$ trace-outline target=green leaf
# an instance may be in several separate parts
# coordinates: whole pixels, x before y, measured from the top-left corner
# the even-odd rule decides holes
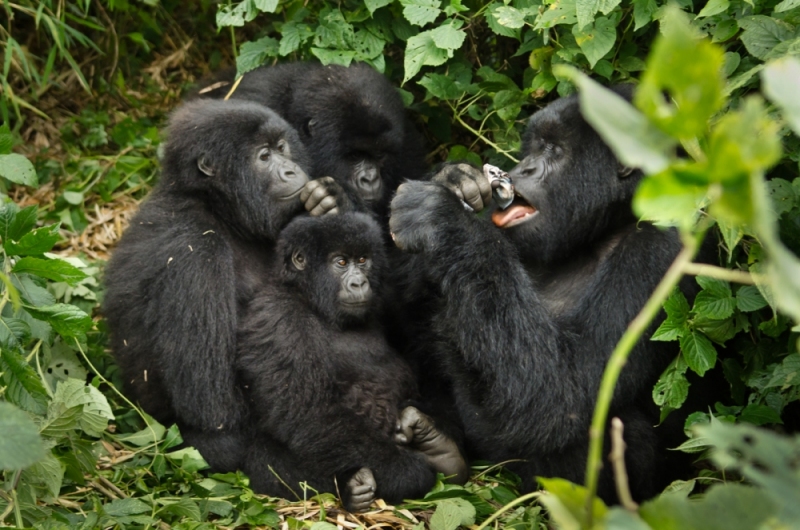
[[[79,420],[83,413],[83,407],[79,405],[71,407],[67,407],[64,403],[51,403],[48,407],[47,415],[38,426],[42,435],[52,439],[59,440],[80,427]]]
[[[739,288],[736,294],[736,304],[740,311],[748,312],[760,310],[768,305],[766,300],[765,300],[756,286],[748,285]]]
[[[45,449],[36,426],[28,415],[11,404],[0,401],[0,430],[3,434],[0,438],[0,470],[16,471],[27,467],[46,457]]]
[[[193,473],[209,467],[199,452],[194,447],[186,447],[186,448],[171,452],[165,455],[173,464],[178,465],[184,470],[188,472]]]
[[[498,23],[503,26],[514,29],[522,28],[525,24],[525,14],[516,8],[509,6],[498,7],[494,12],[494,15]]]
[[[729,0],[710,0],[703,8],[697,16],[696,18],[703,18],[716,15],[724,12],[728,10],[729,6]]]
[[[48,396],[40,378],[34,369],[28,364],[23,356],[9,348],[1,348],[0,354],[3,377],[8,387],[4,395],[7,400],[21,407],[25,410],[37,414],[45,414],[47,407]]]
[[[580,89],[581,113],[625,165],[633,167],[640,167],[650,174],[659,171],[668,165],[669,159],[666,154],[675,142],[652,126],[644,116],[617,94],[603,87],[575,69],[562,65],[557,65],[552,68],[556,75],[566,77]]]
[[[280,0],[254,0],[255,7],[262,12],[269,13],[274,13],[276,10]]]
[[[18,255],[22,256],[35,255],[40,255],[51,250],[54,245],[60,240],[59,230],[61,224],[56,224],[39,228],[27,233],[20,238],[18,242],[11,240],[4,241],[4,247],[8,255]]]
[[[778,13],[791,10],[799,6],[800,6],[800,0],[784,0],[774,7],[774,12]]]
[[[167,503],[162,509],[158,510],[157,515],[166,514],[172,514],[181,517],[185,517],[195,521],[202,521],[202,515],[199,507],[196,502],[188,498],[182,498],[176,502],[164,500],[159,501]]]
[[[794,386],[800,386],[800,354],[794,353],[784,358],[782,362],[776,366],[769,381],[764,388],[780,387],[782,391]]]
[[[279,50],[279,44],[277,40],[267,36],[253,42],[246,42],[241,46],[239,54],[236,58],[237,71],[237,75],[240,76],[262,65],[268,57],[274,57],[278,56]]]
[[[133,498],[128,498],[124,499],[116,499],[102,507],[107,515],[114,517],[121,517],[148,513],[152,513],[152,508],[150,505],[139,499]]]
[[[593,21],[597,12],[602,12],[605,16],[612,12],[621,2],[621,0],[576,0],[577,29],[583,29]]]
[[[662,374],[652,390],[652,395],[654,403],[660,407],[668,407],[673,410],[680,408],[687,398],[690,384],[682,371],[675,368],[675,362],[662,373]]]
[[[158,442],[162,440],[166,431],[165,427],[155,420],[150,417],[148,427],[134,433],[123,435],[118,437],[119,441],[140,447]]]
[[[37,493],[45,503],[55,503],[59,495],[64,476],[65,467],[52,453],[48,453],[45,458],[39,461],[30,467],[24,470],[21,476],[21,483],[33,486],[37,491]]]
[[[634,32],[650,23],[653,19],[653,15],[658,11],[658,5],[655,0],[633,0],[634,10],[634,22],[635,20]]]
[[[92,318],[74,305],[59,303],[54,305],[37,307],[25,306],[25,309],[33,316],[38,319],[48,322],[56,332],[65,337],[75,337],[84,333],[90,329],[92,325]]]
[[[365,4],[371,15],[373,15],[376,10],[387,5],[391,4],[394,0],[365,0]]]
[[[403,7],[403,14],[406,20],[412,24],[419,26],[423,26],[434,21],[441,13],[439,7],[441,3],[439,0],[399,0]]]
[[[0,320],[0,347],[11,349],[17,348],[23,346],[30,337],[31,333],[30,326],[23,320],[11,317],[2,317]]]
[[[38,187],[38,178],[33,164],[24,156],[15,153],[0,155],[0,176],[14,183],[34,187]]]
[[[62,404],[67,408],[82,406],[83,413],[79,418],[79,423],[82,430],[91,436],[100,437],[107,426],[108,420],[113,420],[114,416],[106,398],[98,389],[91,385],[86,385],[83,381],[75,379],[68,379],[59,383],[54,394],[51,406]]]
[[[575,24],[577,21],[576,0],[557,0],[549,5],[542,15],[538,18],[534,28],[538,30],[548,29],[561,24]]]
[[[295,51],[309,39],[315,35],[311,28],[306,24],[291,21],[283,25],[281,34],[282,36],[279,46],[278,52],[280,56],[285,56]]]
[[[548,493],[539,498],[540,502],[545,505],[550,515],[560,528],[582,528],[581,524],[585,525],[587,517],[586,511],[588,491],[585,487],[574,484],[564,479],[536,477],[538,481]],[[593,521],[600,521],[606,516],[608,509],[601,499],[595,497],[591,502]]]
[[[8,225],[0,227],[0,235],[2,235],[4,240],[9,239],[18,240],[33,229],[36,225],[38,214],[38,210],[37,206],[31,206],[18,211]]]
[[[63,260],[59,259],[52,259],[48,260],[31,257],[24,257],[15,264],[12,271],[16,273],[27,273],[32,274],[58,282],[65,282],[72,286],[88,277],[84,272]]]
[[[328,49],[313,47],[312,46],[311,51],[314,56],[318,58],[323,65],[332,64],[337,64],[348,67],[355,57],[355,52],[350,50]]]
[[[448,76],[440,74],[427,74],[417,83],[427,89],[431,96],[443,100],[452,100],[457,99],[465,93],[458,88],[453,80]]]
[[[450,50],[456,50],[461,47],[466,37],[466,33],[458,28],[455,24],[443,24],[443,25],[430,31],[430,35],[436,46],[443,49]],[[448,57],[452,56],[452,52]]]
[[[800,84],[800,61],[792,57],[786,57],[767,64],[761,74],[763,91],[767,98],[781,109],[785,118],[795,134],[800,135],[800,102],[797,97],[797,88]]]
[[[430,530],[454,530],[460,526],[468,527],[475,524],[476,509],[470,502],[465,499],[459,498],[454,498],[438,501],[436,509],[430,520]]]
[[[582,29],[578,29],[578,25],[573,26],[572,32],[575,37],[577,43],[589,62],[591,68],[612,49],[616,40],[616,28],[614,20],[604,17],[598,17],[593,24]]]
[[[633,200],[632,206],[637,215],[644,219],[661,224],[677,226],[688,228],[693,225],[698,211],[704,204],[707,188],[696,183],[705,178],[705,171],[703,167],[693,163],[677,163],[668,169],[659,173],[645,177],[640,183]]]
[[[14,144],[14,138],[10,131],[9,125],[6,123],[0,125],[0,155],[10,154]]]
[[[437,47],[433,39],[430,31],[425,31],[408,39],[406,49],[404,61],[404,83],[416,75],[424,65],[433,66],[437,66],[446,62],[452,55],[452,50],[445,50]]]
[[[697,315],[711,319],[718,320],[726,319],[732,315],[736,307],[736,300],[732,295],[729,285],[724,281],[707,278],[704,286],[701,282],[701,277],[698,277],[698,282],[703,286],[703,290],[698,293],[695,299],[693,310]]]
[[[755,404],[749,404],[742,412],[739,418],[739,421],[751,423],[755,425],[776,424],[781,424],[783,423],[778,412],[768,406]]]
[[[724,53],[721,48],[704,40],[698,40],[696,34],[689,24],[684,13],[670,4],[667,8],[661,25],[662,33],[656,40],[647,61],[648,66],[636,93],[635,103],[655,124],[668,134],[683,139],[691,139],[704,133],[709,119],[720,109],[724,101],[722,90],[724,85],[722,73]]]
[[[680,344],[684,359],[689,367],[696,373],[701,376],[715,365],[717,356],[716,350],[710,340],[701,333],[693,331],[680,338]]]
[[[794,35],[792,26],[785,22],[765,15],[754,15],[740,18],[737,20],[739,27],[743,29],[743,33],[739,37],[749,53],[755,57],[763,60],[767,58],[768,53],[776,46],[782,42],[791,39]]]

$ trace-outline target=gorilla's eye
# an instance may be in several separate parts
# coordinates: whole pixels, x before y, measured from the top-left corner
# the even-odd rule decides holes
[[[358,261],[359,264],[363,264],[366,263],[367,259],[367,258],[363,256],[359,258]]]
[[[292,256],[292,262],[296,269],[300,270],[304,270],[306,266],[305,260],[304,256],[300,250],[296,250]]]
[[[270,149],[265,147],[266,148],[263,148],[259,151],[258,156],[259,160],[264,161],[270,160],[269,159],[271,155]]]
[[[344,267],[345,265],[346,267],[347,263],[346,259],[342,258],[339,258],[336,263],[340,266]]]
[[[284,140],[280,140],[277,144],[277,148],[278,150],[281,154],[285,154],[288,150],[288,145],[286,141]]]

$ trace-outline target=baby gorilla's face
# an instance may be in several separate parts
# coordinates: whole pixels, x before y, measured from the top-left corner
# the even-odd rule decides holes
[[[364,317],[370,305],[373,295],[368,276],[373,262],[368,255],[347,255],[343,253],[334,253],[329,262],[329,272],[338,282],[339,288],[337,298],[341,311],[351,317],[360,319]]]

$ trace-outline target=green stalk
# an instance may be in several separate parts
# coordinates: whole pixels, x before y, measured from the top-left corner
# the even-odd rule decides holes
[[[690,263],[697,251],[705,231],[702,231],[698,237],[685,237],[684,246],[675,259],[643,308],[630,324],[612,353],[604,372],[599,391],[590,431],[590,444],[586,472],[585,486],[588,491],[586,502],[587,523],[586,528],[592,528],[592,501],[596,495],[598,478],[602,465],[603,435],[614,390],[621,371],[634,347],[660,310],[663,304],[683,276],[685,266]]]

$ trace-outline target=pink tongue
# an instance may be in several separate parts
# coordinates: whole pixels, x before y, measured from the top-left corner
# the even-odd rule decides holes
[[[498,210],[492,214],[492,220],[495,225],[502,228],[512,221],[528,214],[532,214],[536,212],[536,209],[529,205],[524,205],[516,204],[518,205],[513,205],[506,210]]]

